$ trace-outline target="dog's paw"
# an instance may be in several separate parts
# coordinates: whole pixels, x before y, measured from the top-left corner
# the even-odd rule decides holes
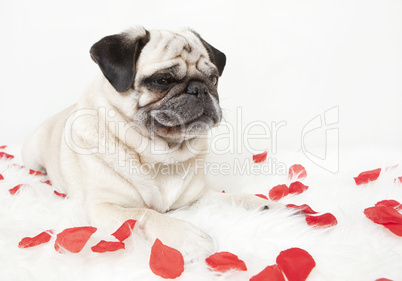
[[[190,256],[194,259],[207,257],[214,253],[215,247],[213,240],[207,233],[187,222],[166,216],[162,216],[155,220],[148,220],[143,226],[144,232],[148,239],[153,241],[157,238],[161,240],[166,245],[176,249],[184,255]]]
[[[244,194],[242,195],[236,195],[238,196],[237,200],[238,200],[240,205],[247,210],[251,210],[264,211],[276,209],[283,207],[283,204],[269,200],[253,195],[249,194]]]
[[[211,255],[215,252],[215,246],[212,237],[203,231],[187,222],[186,225],[181,225],[182,229],[181,229],[180,233],[175,233],[176,237],[173,242],[178,250],[180,250],[183,254],[187,254],[193,256],[197,256],[205,258]]]

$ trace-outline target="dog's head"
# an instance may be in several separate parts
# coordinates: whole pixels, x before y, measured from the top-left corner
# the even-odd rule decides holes
[[[196,33],[192,31],[175,32],[167,31],[148,31],[142,28],[138,28],[124,33],[105,37],[93,45],[90,51],[92,59],[98,64],[104,75],[110,83],[120,95],[136,95],[136,103],[133,107],[134,121],[140,125],[145,127],[150,134],[155,134],[170,142],[181,142],[206,133],[210,128],[219,124],[222,116],[217,89],[218,79],[222,74],[226,61],[225,55],[206,42]]]

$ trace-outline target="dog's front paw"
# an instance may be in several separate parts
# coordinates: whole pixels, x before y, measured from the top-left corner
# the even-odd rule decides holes
[[[184,255],[190,255],[193,259],[198,257],[203,258],[210,256],[213,252],[214,254],[215,246],[213,240],[207,233],[187,222],[166,216],[160,217],[158,215],[158,218],[149,220],[143,225],[143,229],[148,239],[153,241],[157,238],[161,240],[167,246],[177,249]]]
[[[177,227],[181,227],[181,228],[179,233],[173,233],[176,237],[172,240],[169,236],[169,238],[172,242],[176,244],[176,248],[180,250],[184,254],[188,254],[194,256],[207,257],[215,252],[215,246],[212,237],[203,231],[189,223],[185,223],[185,225],[181,224],[181,225]]]

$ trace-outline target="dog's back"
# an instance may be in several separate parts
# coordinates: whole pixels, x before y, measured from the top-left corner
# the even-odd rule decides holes
[[[62,169],[59,159],[60,159],[61,144],[65,127],[66,121],[74,109],[75,105],[74,105],[49,118],[35,130],[35,132],[27,140],[22,149],[22,156],[24,164],[27,168],[39,171],[48,174],[55,174],[62,175],[59,170]],[[52,181],[59,186],[64,186],[63,181],[61,177],[52,177]]]

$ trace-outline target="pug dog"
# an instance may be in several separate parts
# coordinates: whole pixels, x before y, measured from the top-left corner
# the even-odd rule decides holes
[[[215,247],[212,239],[207,233],[187,222],[164,214],[172,210],[197,204],[207,204],[213,200],[220,200],[241,205],[247,209],[265,210],[277,206],[277,204],[253,195],[241,194],[224,194],[214,191],[207,186],[203,169],[203,163],[208,147],[207,133],[213,127],[218,126],[222,118],[217,85],[226,63],[225,55],[202,39],[199,34],[191,30],[177,32],[158,30],[149,30],[139,27],[122,33],[105,37],[93,45],[90,51],[91,58],[99,66],[101,73],[88,88],[77,103],[45,121],[25,144],[22,153],[24,163],[27,167],[46,173],[52,182],[59,190],[67,193],[69,197],[82,202],[93,225],[103,227],[116,226],[129,219],[137,220],[137,228],[152,242],[158,237],[163,243],[184,253],[201,253],[205,255],[213,253]]]

